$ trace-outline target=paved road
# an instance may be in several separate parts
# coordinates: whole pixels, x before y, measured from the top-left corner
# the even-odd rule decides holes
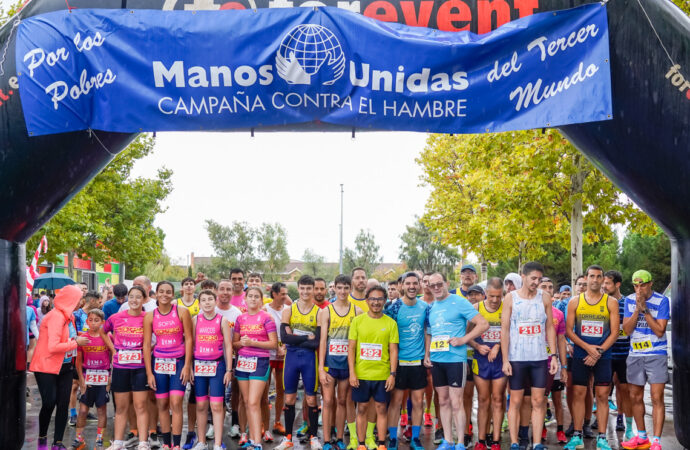
[[[29,375],[27,380],[30,390],[30,396],[27,400],[32,406],[27,405],[27,417],[25,443],[23,449],[32,450],[36,449],[38,429],[38,417],[41,401],[33,376]],[[662,446],[664,450],[679,450],[683,448],[675,437],[673,426],[673,416],[671,387],[669,385],[666,390],[666,422],[664,428],[664,434],[662,438]],[[615,432],[615,423],[616,417],[615,413],[610,413],[609,442],[612,448],[619,448],[619,442],[622,436],[621,432]],[[556,426],[555,420],[547,425],[548,432],[546,445],[552,448],[558,448],[563,447],[555,442]],[[422,441],[426,448],[433,449],[437,446],[432,443],[433,434],[431,428],[424,428],[422,432]],[[88,444],[92,447],[95,439],[96,429],[95,422],[87,425],[85,436]],[[106,441],[112,436],[113,428],[113,416],[112,403],[109,404],[108,425]],[[75,429],[68,426],[64,439],[65,445],[69,445],[75,437]],[[647,392],[646,399],[648,416],[646,417],[647,429],[651,430],[651,401]],[[237,441],[229,438],[226,435],[223,440],[228,449],[237,449]],[[585,450],[595,450],[595,439],[585,440]],[[510,444],[507,431],[501,443],[502,448],[508,448]],[[408,449],[407,444],[400,440],[400,449]],[[49,443],[51,442],[53,429],[51,425],[49,432]],[[473,423],[476,423],[476,408],[473,412]],[[275,444],[263,446],[266,450],[270,450]],[[571,421],[566,410],[566,425]],[[186,433],[186,419],[183,434],[183,440]],[[295,449],[302,450],[303,446],[297,445]],[[299,421],[302,414],[297,414]]]

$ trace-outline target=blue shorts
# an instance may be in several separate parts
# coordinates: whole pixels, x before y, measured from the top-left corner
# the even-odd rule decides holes
[[[194,396],[190,396],[190,403],[192,403],[192,397],[197,401],[205,401],[209,400],[212,402],[223,403],[225,392],[225,386],[223,382],[224,376],[226,372],[226,364],[224,358],[219,358],[216,369],[216,373],[214,377],[202,376],[194,376]]]
[[[531,388],[538,388],[545,389],[547,384],[548,366],[548,359],[540,361],[510,361],[513,375],[509,377],[509,384],[510,390],[525,390]]]
[[[386,391],[385,386],[386,380],[380,380],[372,381],[364,380],[359,380],[359,388],[352,388],[352,400],[357,403],[367,403],[372,397],[376,403],[388,403],[389,399],[389,393]]]
[[[307,349],[296,348],[298,349],[289,349],[286,354],[283,375],[284,392],[287,394],[296,394],[300,376],[301,376],[305,391],[305,395],[310,396],[316,395],[318,384],[318,378],[317,374],[318,364],[315,351]]]
[[[104,385],[92,386],[87,385],[86,392],[81,395],[80,399],[80,403],[84,404],[90,408],[94,406],[99,407],[106,405],[109,400],[108,394]]]
[[[485,380],[494,380],[506,377],[502,370],[502,360],[501,353],[500,350],[493,362],[489,362],[488,355],[482,355],[478,352],[475,352],[474,359],[472,363],[472,371],[474,375]]]
[[[176,359],[176,369],[174,375],[170,375],[160,374],[155,371],[155,367],[156,357],[151,358],[156,385],[155,398],[167,398],[171,395],[180,396],[184,396],[187,387],[181,382],[181,372],[185,363],[185,356]]]
[[[335,379],[338,380],[348,380],[349,378],[349,368],[342,369],[330,367],[326,367],[328,368],[325,368],[326,372]]]
[[[239,380],[255,380],[268,381],[270,373],[270,357],[257,357],[257,363],[256,368],[253,372],[242,371],[236,368],[235,371],[235,377]]]

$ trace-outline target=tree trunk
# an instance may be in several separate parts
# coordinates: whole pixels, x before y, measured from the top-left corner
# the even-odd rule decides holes
[[[481,273],[480,280],[481,281],[486,281],[488,276],[488,263],[483,254],[482,256],[480,272]]]
[[[68,259],[68,276],[72,279],[74,279],[74,258],[75,254],[74,251],[68,251],[67,255]]]
[[[581,275],[583,269],[582,264],[583,225],[582,197],[584,181],[588,173],[582,170],[579,170],[571,176],[571,186],[570,195],[574,199],[572,207],[570,224],[571,230],[571,285],[574,289],[576,278]],[[580,166],[584,157],[579,154],[575,156],[576,160],[576,166]]]

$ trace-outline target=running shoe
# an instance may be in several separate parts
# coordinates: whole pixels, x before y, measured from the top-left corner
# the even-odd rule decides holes
[[[377,448],[377,450],[387,450],[386,446],[384,445],[379,445]]]
[[[605,436],[601,436],[597,438],[596,447],[596,449],[607,450],[611,450],[611,448]]]
[[[193,432],[188,432],[185,441],[184,445],[181,447],[185,450],[191,450],[195,445],[197,441],[197,437],[195,432],[191,431]]]
[[[358,450],[367,450],[367,447],[364,445],[359,445],[355,448]]]
[[[598,430],[598,419],[595,417],[593,422],[591,423],[590,427],[594,430]]]
[[[499,443],[495,442],[491,444],[490,450],[501,450],[501,447]]]
[[[239,446],[243,446],[249,442],[247,433],[241,433],[241,435],[238,444]]]
[[[127,447],[124,446],[124,444],[115,443],[113,442],[109,448],[106,450],[123,450]],[[44,450],[39,446],[38,450]],[[47,446],[46,449],[47,450]]]
[[[291,449],[295,446],[291,439],[291,436],[287,436],[282,439],[278,446],[276,446],[274,450],[284,450]]]
[[[419,438],[414,438],[410,443],[410,450],[424,450],[424,448]]]
[[[563,444],[567,443],[568,440],[564,432],[562,431],[557,431],[556,438],[557,436],[557,441],[559,444]]]
[[[455,448],[453,444],[443,439],[440,445],[438,446],[436,450],[454,450],[454,448]]]
[[[53,443],[51,447],[51,450],[67,450],[63,443],[61,442],[56,442],[58,443]]]
[[[482,442],[479,442],[474,446],[474,450],[487,450],[487,446],[483,443]]]
[[[424,413],[424,426],[427,427],[432,427],[433,425],[433,420],[431,414],[427,412],[428,413]]]
[[[346,450],[346,447],[343,441],[341,440],[337,440],[335,445],[335,449],[338,450]]]
[[[645,450],[650,448],[651,446],[650,442],[648,438],[643,439],[636,435],[631,439],[621,443],[621,447],[627,450]]]
[[[372,435],[373,436],[366,437],[365,442],[366,447],[370,450],[375,450],[379,447],[378,446],[376,443],[374,436]]]
[[[635,435],[632,425],[631,427],[626,429],[624,436],[624,441],[628,441],[632,439]]]
[[[125,439],[124,446],[127,447],[133,446],[137,445],[139,441],[137,436],[135,435],[131,432],[130,431]]]
[[[71,415],[69,419],[69,425],[72,426],[76,426],[77,420],[77,415]]]
[[[529,439],[525,438],[519,438],[519,450],[526,450],[529,448],[530,444],[530,443]]]
[[[274,440],[274,438],[270,431],[266,430],[263,435],[263,441],[268,443],[272,443]]]
[[[412,438],[412,431],[410,426],[408,426],[403,432],[403,438],[408,442],[410,442]]]
[[[86,446],[86,444],[84,440],[82,439],[75,438],[72,444],[71,448],[74,450],[83,450]]]
[[[47,437],[43,437],[45,438],[38,438],[37,445],[37,450],[49,450],[49,448],[47,442]]]
[[[351,435],[349,444],[346,450],[354,450],[358,449],[358,442],[356,437],[352,437]]]
[[[214,437],[214,428],[212,424],[208,424],[207,430],[206,433],[206,438],[209,439],[213,439]]]
[[[553,416],[552,412],[549,406],[547,408],[544,421],[546,422],[550,422],[552,420]]]
[[[659,441],[655,441],[657,442],[652,443],[650,449],[651,450],[661,450],[661,445]]]
[[[241,435],[240,430],[240,428],[238,424],[234,424],[231,428],[228,433],[228,436],[235,439],[239,439],[240,435]]]
[[[273,428],[273,433],[281,435],[285,435],[286,433],[285,427],[279,422],[275,422]]]
[[[435,432],[434,437],[433,443],[437,445],[442,443],[444,439],[444,433],[442,428],[437,428]]]
[[[613,401],[612,399],[609,399],[608,403],[610,411],[617,411],[617,406]]]
[[[316,436],[312,436],[309,441],[311,450],[322,450],[322,445],[318,437]]]
[[[572,421],[571,423],[567,429],[566,428],[565,434],[567,437],[571,437],[573,435],[574,431],[574,425]]]
[[[471,434],[465,434],[464,437],[464,447],[468,447],[471,444],[473,435]],[[470,431],[471,429],[471,424],[470,426]]]
[[[459,443],[455,445],[455,450],[466,450],[466,447],[461,443]]]
[[[617,417],[616,422],[616,426],[615,430],[618,431],[625,431],[624,416],[620,414]]]
[[[174,445],[176,446],[173,446],[171,450],[181,450],[180,446],[178,445]]]
[[[590,425],[586,424],[583,427],[583,437],[589,439],[590,439],[594,438],[594,434]]]
[[[546,450],[547,448],[547,447],[540,443],[533,447],[533,450]]]
[[[389,441],[387,449],[390,450],[397,450],[398,447],[397,440],[396,438],[391,438]]]
[[[171,450],[169,445],[165,444],[161,447],[161,450]]]
[[[137,450],[150,450],[151,448],[150,444],[146,441],[140,441],[137,447]]]
[[[98,417],[95,415],[89,412],[86,419],[89,422],[96,422],[98,421]]]
[[[296,436],[297,438],[301,438],[305,436],[307,432],[308,426],[308,425],[305,421],[297,431]]]
[[[206,443],[198,442],[195,445],[192,450],[208,450],[208,447]]]
[[[151,448],[161,448],[162,445],[158,437],[158,433],[151,433],[148,439],[148,443]],[[135,437],[135,439],[139,439],[137,438]]]
[[[104,444],[102,439],[95,441],[95,443],[94,450],[104,450]]]
[[[519,450],[519,444],[517,443],[512,443],[510,447],[510,450]]]
[[[579,435],[574,435],[570,440],[564,447],[565,450],[579,450],[584,449],[584,443],[581,436]]]
[[[323,450],[334,450],[334,447],[332,443],[330,442],[325,442],[323,446]]]
[[[403,428],[407,427],[408,423],[408,416],[406,413],[401,415],[400,420],[399,426],[402,428]]]

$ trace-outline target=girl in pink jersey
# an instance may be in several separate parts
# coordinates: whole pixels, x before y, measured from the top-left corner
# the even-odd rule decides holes
[[[138,450],[148,450],[149,446],[147,441],[148,419],[147,401],[149,389],[144,364],[143,344],[144,340],[144,318],[143,305],[147,300],[147,292],[140,286],[133,286],[128,292],[128,301],[129,309],[110,316],[103,327],[105,333],[112,333],[114,347],[116,351],[113,362],[113,367],[111,381],[111,389],[114,393],[116,406],[114,432],[115,438],[110,450],[125,450],[124,435],[128,419],[128,410],[132,402],[136,416],[136,427],[138,431],[139,442]]]
[[[110,378],[111,356],[115,354],[115,349],[109,337],[101,332],[101,328],[104,322],[104,313],[98,309],[92,309],[87,316],[86,324],[88,328],[87,332],[83,334],[90,341],[85,345],[79,348],[76,363],[77,374],[79,378],[80,389],[83,394],[80,399],[80,407],[76,427],[76,439],[72,445],[73,449],[80,450],[85,448],[86,444],[83,438],[83,431],[90,407],[97,406],[98,420],[95,450],[103,450],[103,441],[102,434],[107,425],[107,395],[110,385]]]
[[[155,390],[163,441],[163,449],[180,449],[183,420],[183,400],[187,383],[192,380],[193,333],[191,316],[185,307],[178,307],[174,300],[174,287],[169,281],[162,281],[157,284],[156,290],[157,308],[147,313],[144,322],[144,352],[147,356],[151,354],[152,336],[156,335],[156,344],[153,350],[153,358],[145,358],[145,364],[149,386]],[[172,409],[172,428],[169,410],[170,411]]]
[[[220,314],[216,312],[216,296],[214,292],[209,290],[202,290],[199,296],[199,305],[201,312],[193,318],[195,342],[194,357],[195,363],[194,377],[196,401],[198,436],[198,446],[206,449],[207,414],[210,400],[210,406],[212,413],[215,439],[214,450],[222,449],[224,410],[223,404],[225,389],[232,377],[232,347],[231,342],[232,330],[227,319]]]
[[[272,317],[265,311],[261,310],[263,303],[263,293],[259,287],[249,287],[246,294],[247,313],[240,315],[235,324],[233,338],[233,347],[237,350],[238,356],[235,374],[238,381],[247,412],[250,432],[249,445],[261,450],[261,397],[264,391],[270,372],[269,358],[271,349],[277,349],[277,338],[276,325]]]

